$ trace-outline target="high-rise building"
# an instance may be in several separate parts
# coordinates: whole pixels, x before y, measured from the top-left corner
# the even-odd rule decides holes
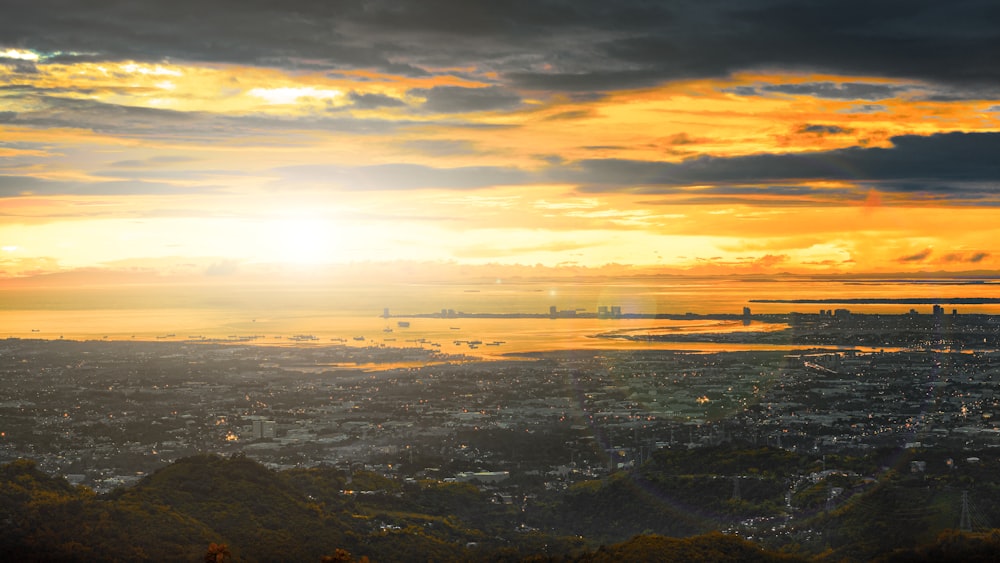
[[[275,437],[275,422],[270,420],[252,420],[252,439],[267,439]]]

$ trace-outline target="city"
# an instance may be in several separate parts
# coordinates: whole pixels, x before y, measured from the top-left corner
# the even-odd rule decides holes
[[[1000,9],[982,0],[657,2],[632,0],[242,2],[5,0],[0,29],[0,554],[15,561],[395,562],[420,561],[587,563],[618,561],[846,562],[993,561],[1000,549],[1000,413],[996,379],[1000,349]]]
[[[552,495],[567,494],[586,483],[612,482],[623,475],[638,478],[694,452],[717,460],[698,469],[698,479],[708,479],[716,499],[700,501],[714,526],[771,545],[782,545],[792,533],[804,545],[819,516],[872,492],[893,472],[926,478],[963,479],[968,487],[978,483],[968,475],[986,475],[1000,467],[1000,352],[904,348],[876,351],[852,349],[750,350],[723,352],[618,350],[539,352],[496,361],[442,353],[433,348],[332,345],[297,347],[189,342],[134,342],[9,339],[0,343],[2,462],[31,458],[41,470],[105,494],[133,486],[170,464],[200,455],[245,456],[275,471],[331,467],[347,477],[363,471],[400,486],[417,483],[470,483],[499,503],[521,507],[506,532],[515,537],[526,529],[565,534],[574,528],[547,527],[542,515]],[[878,324],[884,336],[934,325],[934,315],[851,315],[850,328]],[[951,343],[998,330],[992,316],[965,315],[946,335]],[[762,449],[797,456],[795,466],[765,471],[749,461]],[[961,507],[951,502],[952,528],[980,529],[990,516],[961,522]],[[621,541],[644,530],[624,527],[606,531],[605,541]],[[798,316],[823,325],[828,338],[834,338],[829,313]],[[874,461],[889,452],[896,463]],[[996,519],[991,503],[983,508]]]

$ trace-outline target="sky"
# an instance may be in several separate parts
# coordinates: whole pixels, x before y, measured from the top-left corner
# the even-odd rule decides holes
[[[1000,271],[1000,64],[1000,4],[984,1],[561,1],[205,0],[6,0],[0,24],[0,283],[16,285],[122,279],[225,279],[386,263],[402,271],[462,271],[714,274],[767,273],[835,274]]]

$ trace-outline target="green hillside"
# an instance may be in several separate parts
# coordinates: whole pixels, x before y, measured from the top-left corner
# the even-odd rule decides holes
[[[41,472],[33,462],[22,460],[0,467],[0,551],[15,561],[202,561],[212,543],[227,561],[318,561],[331,557],[394,561],[761,561],[810,560],[818,561],[923,560],[936,553],[981,553],[997,543],[993,535],[940,534],[959,523],[964,496],[973,499],[977,526],[993,518],[999,490],[994,462],[951,464],[926,452],[910,452],[894,461],[903,468],[918,455],[928,469],[919,473],[882,470],[876,480],[861,474],[879,470],[882,454],[853,458],[826,458],[842,470],[822,473],[822,460],[777,449],[721,446],[697,451],[669,450],[658,452],[640,468],[556,490],[543,490],[530,481],[510,483],[504,492],[467,483],[390,479],[371,472],[322,467],[273,471],[246,457],[195,456],[179,460],[131,486],[102,497]],[[731,529],[757,543],[712,530]],[[839,492],[833,503],[827,497],[835,488]]]

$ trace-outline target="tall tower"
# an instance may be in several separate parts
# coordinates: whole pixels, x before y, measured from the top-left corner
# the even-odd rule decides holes
[[[968,491],[963,491],[962,496],[962,505],[959,525],[959,529],[966,532],[989,530],[993,527],[986,515],[981,512],[969,498]]]
[[[968,532],[972,532],[972,521],[970,508],[969,506],[968,491],[966,490],[962,492],[962,503],[959,527],[960,531]]]

